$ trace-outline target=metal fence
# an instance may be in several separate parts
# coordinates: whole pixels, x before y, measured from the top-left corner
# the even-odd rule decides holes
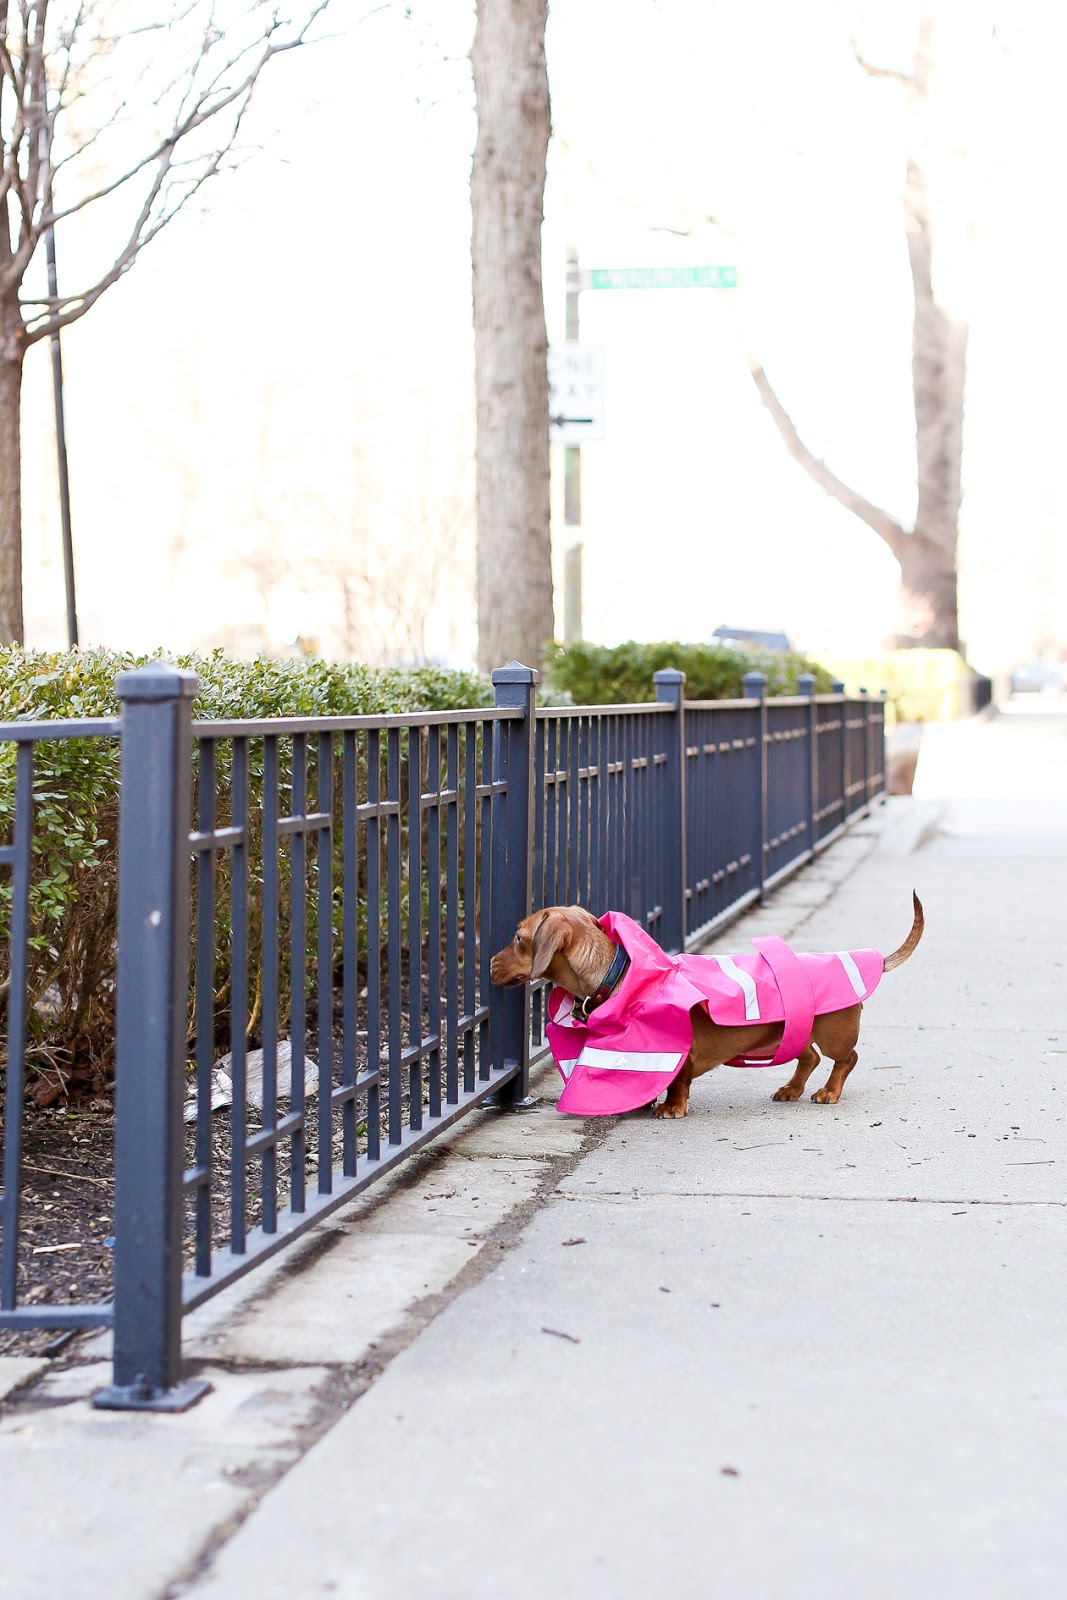
[[[763,678],[749,676],[743,701],[685,702],[682,673],[656,673],[657,702],[632,706],[536,708],[536,673],[514,664],[493,674],[496,704],[485,709],[389,716],[192,723],[193,677],[160,664],[120,677],[121,720],[0,725],[0,751],[17,746],[11,841],[0,846],[0,865],[11,868],[3,1188],[0,1204],[0,1328],[114,1326],[114,1381],[98,1405],[175,1410],[195,1401],[205,1384],[181,1378],[181,1316],[281,1249],[479,1103],[522,1104],[531,1063],[543,1049],[541,994],[490,987],[487,962],[532,907],[560,902],[626,910],[672,951],[701,942],[828,844],[883,791],[884,700],[831,694],[765,699]],[[35,746],[52,738],[121,738],[117,976],[114,1299],[97,1305],[20,1304],[19,1207]],[[224,1067],[229,1111],[212,1114]],[[196,1101],[190,1134],[182,1121],[187,1094]]]

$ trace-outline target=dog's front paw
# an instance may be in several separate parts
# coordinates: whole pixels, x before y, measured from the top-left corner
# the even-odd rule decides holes
[[[810,1098],[814,1103],[836,1105],[840,1098],[840,1091],[834,1093],[826,1086],[812,1094]]]
[[[668,1100],[655,1107],[654,1115],[658,1118],[668,1118],[673,1119],[685,1117],[688,1111],[688,1103],[680,1105],[672,1105]]]
[[[776,1102],[792,1102],[796,1101],[800,1098],[802,1090],[798,1089],[791,1083],[787,1083],[774,1092],[771,1099]]]

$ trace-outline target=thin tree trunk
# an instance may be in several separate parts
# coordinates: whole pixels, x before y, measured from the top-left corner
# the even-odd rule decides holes
[[[964,395],[968,327],[952,317],[936,296],[933,274],[934,246],[926,172],[929,77],[932,66],[932,16],[924,5],[919,27],[914,72],[909,85],[912,121],[905,204],[908,247],[914,294],[913,347],[913,389],[915,406],[918,498],[914,532],[901,562],[906,626],[898,642],[959,649],[956,573],[959,520],[961,504]]]
[[[749,358],[754,382],[789,451],[819,486],[879,535],[898,560],[901,570],[901,619],[897,645],[960,649],[957,600],[957,551],[961,497],[964,398],[968,328],[936,298],[933,269],[934,247],[926,173],[929,78],[932,66],[932,24],[929,6],[923,5],[912,75],[872,66],[856,50],[858,61],[871,76],[892,78],[907,86],[912,107],[905,198],[907,237],[914,294],[913,343],[913,395],[916,423],[917,512],[914,527],[910,531],[843,481],[805,445],[757,360]]]
[[[0,298],[0,645],[24,643],[20,464],[21,460],[20,425],[21,389],[24,353],[23,325],[16,295]]]
[[[477,588],[480,666],[486,671],[513,658],[538,667],[553,633],[550,531],[547,348],[541,276],[541,231],[550,113],[544,39],[548,0],[479,0],[476,31],[471,54],[478,111],[478,132],[472,171],[472,243],[477,419]]]

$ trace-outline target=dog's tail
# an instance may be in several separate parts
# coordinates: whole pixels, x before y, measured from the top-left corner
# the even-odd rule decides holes
[[[912,926],[905,940],[899,948],[884,959],[883,971],[888,972],[904,964],[914,952],[920,942],[924,928],[924,915],[922,906],[917,895],[913,890],[914,917]]]

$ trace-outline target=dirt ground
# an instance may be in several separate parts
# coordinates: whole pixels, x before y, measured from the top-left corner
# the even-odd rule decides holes
[[[28,1097],[24,1104],[18,1304],[94,1304],[108,1299],[112,1293],[114,1233],[114,1109],[110,1094],[71,1099],[57,1107],[41,1108]],[[212,1115],[212,1243],[215,1248],[228,1248],[231,1152],[229,1111],[221,1108]],[[78,1335],[46,1330],[0,1331],[0,1354],[55,1355],[68,1350]],[[247,1227],[255,1227],[261,1219],[260,1162],[252,1160],[247,1169]],[[310,1185],[317,1160],[317,1101],[308,1099],[305,1164]],[[289,1140],[278,1150],[278,1208],[289,1203]],[[332,1164],[336,1171],[343,1159],[340,1114],[333,1117]],[[358,1128],[357,1151],[362,1154],[366,1145],[365,1101],[357,1105]],[[185,1243],[190,1256],[194,1243],[192,1205],[186,1202]],[[186,1126],[185,1166],[195,1164],[194,1126]],[[406,1123],[410,1101],[407,1071],[403,1075],[402,1115]],[[256,1130],[258,1113],[248,1108],[248,1131]],[[314,1060],[317,1043],[308,1035],[306,1051]],[[388,1040],[381,1039],[382,1063],[388,1059]],[[384,1114],[381,1119],[383,1144],[388,1133]],[[335,1061],[340,1055],[340,1039],[336,1040]],[[279,1089],[286,1076],[279,1072]]]
[[[54,1303],[93,1303],[111,1295],[113,1230],[113,1109],[109,1098],[43,1110],[27,1099],[24,1107],[19,1286],[19,1304]],[[53,1329],[22,1332],[0,1331],[0,1354],[42,1355],[59,1337]]]

